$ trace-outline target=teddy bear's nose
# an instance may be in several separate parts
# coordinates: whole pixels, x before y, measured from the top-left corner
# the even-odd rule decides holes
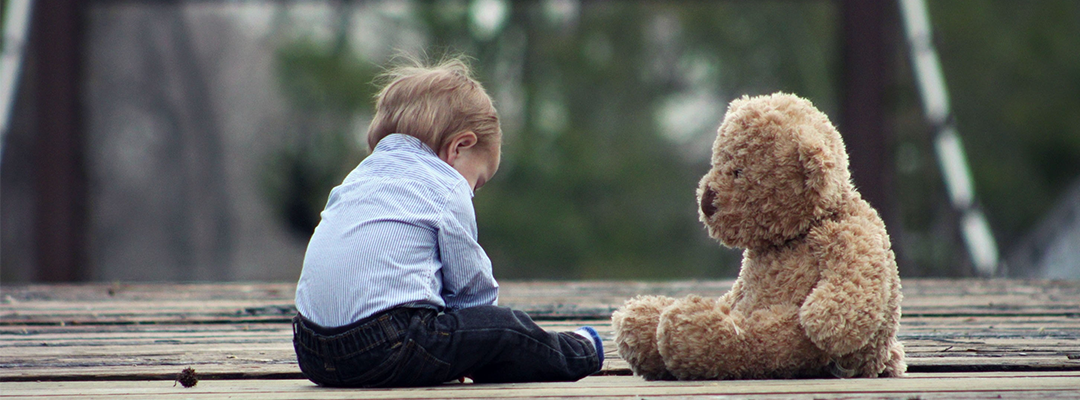
[[[715,191],[708,187],[703,194],[701,200],[700,208],[703,213],[706,217],[710,217],[717,212],[717,208],[714,203],[716,196]]]

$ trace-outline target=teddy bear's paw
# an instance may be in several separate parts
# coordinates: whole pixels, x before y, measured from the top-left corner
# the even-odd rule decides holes
[[[896,341],[895,340],[889,351],[889,358],[886,362],[884,371],[878,376],[885,377],[898,377],[902,376],[906,373],[907,367],[905,360],[905,354],[903,346],[900,342]]]
[[[897,360],[890,360],[890,364],[886,364],[886,368],[878,377],[903,377],[906,373],[907,367],[906,362],[902,359]]]
[[[865,347],[869,344],[874,334],[875,324],[878,320],[867,317],[858,308],[848,307],[840,299],[827,296],[822,293],[832,293],[822,288],[831,286],[818,286],[798,312],[799,323],[804,329],[810,340],[818,347],[834,357],[845,356]]]
[[[841,378],[857,377],[862,378],[885,377],[896,377],[903,376],[906,370],[903,347],[898,341],[882,339],[865,348],[846,356],[830,358],[825,368],[825,372],[834,377]]]

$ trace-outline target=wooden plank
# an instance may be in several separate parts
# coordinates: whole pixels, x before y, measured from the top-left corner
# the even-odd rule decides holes
[[[300,377],[291,345],[291,328],[284,324],[261,324],[240,326],[225,325],[155,326],[84,326],[51,333],[44,330],[32,335],[5,335],[0,360],[0,380],[72,379],[167,379],[184,366],[190,365],[209,372],[215,377],[265,378],[270,377]],[[943,334],[919,334],[908,332],[905,326],[899,335],[907,348],[909,365],[913,371],[935,371],[1080,369],[1080,342],[1070,337],[1026,336],[1006,337],[991,336],[977,337],[954,331]],[[550,330],[570,330],[585,324],[595,326],[605,340],[606,356],[604,374],[629,374],[629,366],[617,357],[610,322],[606,320],[569,320],[565,321],[542,321],[541,325]],[[108,328],[98,332],[93,328]]]
[[[113,380],[168,379],[185,366],[193,366],[216,379],[300,378],[291,345],[292,284],[90,284],[86,285],[7,286],[0,288],[0,381],[109,379]],[[910,370],[915,372],[1080,370],[1080,282],[976,280],[963,281],[905,280],[905,313],[899,335],[907,348]],[[504,282],[502,304],[526,310],[549,330],[570,330],[586,324],[595,326],[605,339],[606,359],[603,374],[629,375],[628,365],[617,357],[612,340],[609,312],[635,294],[685,294],[720,295],[730,288],[730,281],[651,282]]]
[[[0,293],[11,298],[5,300],[30,301],[56,300],[61,301],[88,301],[182,299],[213,300],[280,300],[291,302],[295,283],[263,283],[164,284],[171,290],[162,293],[162,284],[123,284],[93,283],[88,284],[30,285],[8,285],[0,289]],[[579,298],[608,304],[615,303],[640,294],[680,296],[688,294],[698,294],[704,296],[718,296],[730,289],[732,280],[691,281],[641,282],[595,281],[552,281],[502,282],[502,298],[537,299],[544,303],[551,303],[551,299],[567,299],[567,304],[580,304]],[[1027,297],[1039,302],[1080,299],[1080,281],[1007,280],[980,280],[904,279],[903,288],[907,300],[938,297],[965,297],[985,295]]]
[[[152,398],[166,399],[198,397],[207,399],[253,397],[269,400],[275,399],[430,398],[523,398],[572,397],[735,396],[746,398],[882,398],[1030,398],[1034,399],[1073,398],[1080,396],[1080,372],[1055,373],[974,373],[944,377],[938,374],[913,374],[909,377],[890,379],[852,379],[669,382],[648,382],[635,377],[617,376],[589,377],[577,382],[562,383],[490,384],[453,384],[424,388],[384,389],[339,389],[321,388],[302,380],[201,380],[196,387],[186,389],[167,381],[98,382],[20,382],[4,383],[1,398],[11,399],[45,397],[76,399]]]
[[[21,286],[0,288],[0,326],[43,324],[112,324],[259,322],[285,321],[296,311],[291,302],[295,284],[197,284],[169,285],[167,291],[154,284],[125,285],[107,284],[49,286]],[[1061,315],[1080,318],[1080,284],[1057,281],[965,281],[909,280],[905,282],[904,314],[909,317],[928,316],[1024,316]],[[501,304],[524,310],[539,319],[607,317],[628,298],[641,294],[720,296],[730,288],[731,281],[615,282],[509,282],[503,284]]]

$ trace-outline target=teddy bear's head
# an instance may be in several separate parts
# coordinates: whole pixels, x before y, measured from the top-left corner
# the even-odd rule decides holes
[[[713,149],[710,171],[701,179],[697,193],[699,204],[699,216],[712,237],[729,247],[756,248],[783,244],[804,234],[819,220],[835,213],[847,192],[853,191],[848,170],[848,160],[841,137],[826,115],[815,108],[810,101],[790,94],[776,93],[771,95],[751,97],[744,96],[731,102],[719,130]]]

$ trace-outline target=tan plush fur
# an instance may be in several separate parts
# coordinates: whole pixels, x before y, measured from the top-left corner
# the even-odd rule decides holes
[[[876,211],[863,200],[850,181],[847,156],[840,135],[825,115],[806,100],[790,94],[738,98],[730,104],[714,145],[711,170],[702,178],[698,189],[699,215],[710,235],[726,246],[744,248],[741,271],[732,289],[721,298],[641,296],[627,301],[612,317],[618,351],[636,373],[647,379],[725,379],[902,376],[906,369],[903,346],[895,339],[900,320],[901,286],[888,234]]]

